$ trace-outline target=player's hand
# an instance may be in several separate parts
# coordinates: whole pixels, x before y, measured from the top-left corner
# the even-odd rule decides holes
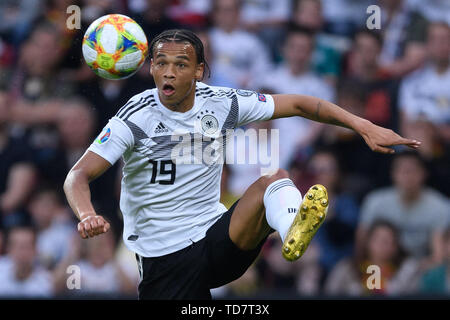
[[[105,233],[110,229],[110,225],[102,216],[98,215],[90,215],[83,218],[78,224],[78,231],[80,235],[83,239],[96,236]]]
[[[392,154],[396,152],[388,146],[405,145],[412,148],[416,149],[420,146],[421,142],[416,140],[404,138],[393,131],[376,125],[368,121],[358,130],[364,139],[367,144],[371,149],[373,151],[386,154]]]

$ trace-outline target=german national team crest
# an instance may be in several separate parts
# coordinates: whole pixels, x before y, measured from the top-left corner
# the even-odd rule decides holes
[[[203,116],[201,120],[201,125],[202,129],[206,134],[211,135],[217,132],[219,125],[218,120],[212,115],[208,114],[204,116]]]
[[[251,96],[254,92],[254,91],[239,89],[236,90],[236,91],[238,95],[245,97],[247,97]]]

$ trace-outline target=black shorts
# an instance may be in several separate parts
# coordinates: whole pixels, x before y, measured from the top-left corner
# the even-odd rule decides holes
[[[139,299],[211,299],[210,289],[222,286],[242,276],[257,257],[266,239],[263,239],[256,249],[246,251],[239,249],[232,241],[229,236],[229,228],[230,220],[237,202],[229,210],[225,212],[219,220],[208,229],[205,238],[181,250],[164,256],[147,258],[137,256],[138,263],[142,264],[141,280],[138,289]]]

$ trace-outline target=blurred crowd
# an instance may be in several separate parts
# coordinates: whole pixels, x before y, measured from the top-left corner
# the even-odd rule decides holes
[[[215,297],[364,296],[450,294],[450,4],[445,0],[76,0],[2,0],[0,4],[0,297],[67,297],[93,295],[135,298],[139,278],[135,258],[121,242],[122,221],[119,206],[121,163],[116,164],[90,186],[95,209],[111,222],[112,230],[105,235],[82,241],[76,231],[76,220],[61,191],[65,176],[107,122],[131,96],[154,86],[149,70],[149,60],[132,78],[113,82],[97,77],[84,63],[81,52],[82,36],[91,22],[106,13],[123,13],[140,23],[149,40],[167,28],[187,28],[195,31],[204,43],[211,74],[203,79],[207,84],[245,89],[271,94],[281,93],[306,94],[329,100],[356,114],[423,143],[418,153],[398,147],[395,155],[374,154],[354,131],[297,118],[290,118],[251,124],[246,128],[279,130],[280,167],[287,169],[303,195],[313,183],[323,184],[329,190],[330,206],[328,216],[304,256],[295,263],[286,262],[281,255],[281,242],[276,234],[271,235],[254,265],[237,281],[213,291]],[[222,202],[229,207],[260,174],[261,165],[225,165],[221,185]],[[366,8],[374,3],[381,8],[381,30],[368,30]],[[69,30],[66,24],[68,7],[75,4],[81,8],[81,29]],[[377,266],[380,271],[379,285],[374,288],[367,285],[373,273],[371,266]],[[75,290],[77,269],[70,266],[78,266],[81,278],[80,289]]]

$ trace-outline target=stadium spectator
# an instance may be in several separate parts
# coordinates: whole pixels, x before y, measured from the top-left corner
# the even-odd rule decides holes
[[[367,8],[375,2],[371,0],[335,0],[333,1],[322,1],[323,13],[325,20],[325,30],[329,33],[340,36],[345,42],[345,38],[350,38],[356,30],[364,25],[368,16],[366,12]]]
[[[82,23],[88,25],[98,18],[111,13],[116,13],[127,14],[126,12],[129,6],[130,1],[124,1],[102,0],[82,0],[82,10],[83,14],[81,15]]]
[[[40,168],[41,175],[48,181],[53,184],[62,187],[64,180],[64,176],[94,139],[94,135],[99,133],[94,131],[96,120],[94,113],[89,104],[81,98],[77,97],[72,97],[65,101],[65,105],[57,113],[57,121],[56,125],[58,129],[59,145],[50,152],[45,162],[41,163]],[[102,213],[103,212],[108,218],[110,223],[120,231],[121,221],[118,214],[118,201],[111,201],[111,195],[115,195],[116,180],[118,165],[113,167],[104,175],[92,183],[93,188],[92,197],[93,201]]]
[[[114,235],[112,232],[94,241],[85,242],[87,246],[86,255],[86,259],[83,259],[76,263],[83,270],[81,280],[81,290],[91,293],[113,293],[117,294],[124,293],[135,293],[136,290],[135,283],[131,282],[128,277],[117,263],[115,259],[115,248]]]
[[[50,298],[53,294],[52,279],[50,273],[35,262],[36,254],[36,231],[29,227],[15,227],[9,230],[7,238],[7,255],[0,258],[0,296],[5,297],[17,297],[22,298],[27,297],[38,298]]]
[[[179,28],[180,24],[171,18],[168,11],[170,5],[168,0],[145,0],[140,9],[139,8],[133,17],[143,30],[149,43],[160,33],[166,30]],[[148,88],[153,88],[154,86],[152,78],[149,71],[150,69],[150,59],[146,59],[145,63],[138,72],[138,75],[147,82],[152,81]],[[131,95],[127,96],[131,98]]]
[[[241,17],[240,22],[243,28],[249,32],[256,34],[270,49],[272,58],[275,60],[280,58],[279,51],[284,34],[286,25],[289,21],[291,9],[291,0],[280,0],[276,1],[266,0],[243,0],[242,3]]]
[[[277,234],[272,234],[265,243],[256,266],[261,280],[262,286],[260,290],[264,292],[265,289],[267,293],[278,291],[285,292],[290,292],[308,296],[320,294],[320,288],[321,268],[319,262],[319,249],[315,241],[312,242],[305,253],[300,260],[293,262],[287,262],[280,253],[282,244],[277,238]]]
[[[169,2],[165,0],[146,0],[146,7],[136,16],[136,20],[142,28],[148,40],[150,41],[159,34],[164,31],[170,29],[175,29],[180,27],[179,23],[170,18],[168,14],[168,10]]]
[[[83,98],[72,96],[66,99],[63,106],[58,101],[46,103],[46,102],[33,104],[33,106],[21,106],[15,105],[13,108],[14,120],[32,124],[40,128],[45,124],[52,128],[56,128],[55,133],[56,142],[46,147],[41,146],[35,147],[34,152],[35,154],[34,159],[40,175],[41,180],[56,186],[61,187],[64,181],[64,177],[68,170],[77,160],[94,138],[96,121],[94,111],[89,104]],[[115,193],[116,180],[118,166],[115,166],[99,179],[93,182],[93,188],[99,191],[94,193],[93,200],[102,212],[106,214],[114,226],[119,226],[121,222],[117,213],[118,207],[118,201],[111,201],[110,195]]]
[[[4,37],[7,41],[16,45],[20,45],[22,41],[26,36],[31,28],[32,29],[34,20],[37,18],[42,11],[43,7],[42,2],[31,0],[5,0],[0,2],[0,37]]]
[[[10,77],[10,76],[13,71],[14,62],[14,58],[16,51],[13,46],[4,41],[0,35],[0,88],[4,89],[7,87]]]
[[[238,86],[227,73],[224,73],[216,69],[214,63],[215,60],[211,46],[211,40],[209,34],[208,29],[204,29],[196,32],[196,33],[203,43],[205,55],[205,59],[208,63],[210,70],[207,70],[204,77],[203,82],[209,85],[216,86],[220,86],[232,88],[236,88]]]
[[[283,56],[285,61],[278,66],[270,75],[265,77],[260,80],[260,86],[267,88],[276,93],[283,94],[287,93],[311,95],[330,101],[334,101],[334,89],[310,70],[311,55],[314,45],[314,37],[309,31],[302,28],[296,27],[288,31],[283,48]],[[287,168],[296,150],[303,148],[307,148],[317,137],[323,125],[300,118],[285,118],[272,121],[272,127],[279,130],[280,144],[280,168]]]
[[[427,42],[428,62],[426,66],[404,79],[401,86],[400,97],[400,106],[403,117],[403,131],[408,135],[412,135],[414,128],[414,122],[421,119],[431,122],[437,129],[438,137],[450,142],[450,93],[448,89],[450,86],[450,27],[445,23],[432,23],[429,27],[428,31]]]
[[[348,54],[346,73],[341,79],[342,82],[356,83],[359,91],[363,92],[365,97],[365,102],[363,107],[362,116],[379,125],[396,130],[398,127],[398,109],[397,102],[399,81],[393,78],[380,67],[379,58],[382,46],[382,39],[380,34],[375,31],[365,29],[361,29],[354,36],[354,41],[352,49]],[[355,158],[350,162],[353,164],[357,163],[356,167],[373,183],[375,187],[380,187],[389,182],[387,172],[389,172],[389,157],[383,157],[376,155],[371,156],[367,153],[367,149],[362,146],[358,150],[360,157]],[[354,152],[350,151],[347,155],[348,157]]]
[[[56,133],[57,141],[53,147],[47,150],[45,160],[39,162],[39,169],[42,177],[51,184],[62,186],[62,176],[69,166],[74,164],[78,156],[83,153],[82,148],[93,140],[95,118],[92,110],[88,104],[80,98],[72,97],[65,100],[64,106],[56,109],[53,116],[54,118],[51,123],[57,129]]]
[[[413,8],[407,0],[380,0],[379,2],[381,9],[381,23],[382,27],[380,30],[383,37],[383,44],[380,55],[380,64],[392,77],[401,77],[420,67],[424,61],[425,55],[425,48],[424,44],[426,34],[427,22],[419,12]]]
[[[18,223],[26,222],[27,216],[23,209],[24,209],[27,199],[37,182],[36,170],[32,160],[32,152],[27,142],[20,138],[12,137],[9,131],[9,101],[6,93],[0,91],[0,225],[6,227],[10,227]]]
[[[58,0],[56,1],[47,1],[44,13],[35,23],[40,24],[49,24],[59,33],[58,42],[61,56],[64,56],[72,46],[75,39],[80,40],[82,36],[81,29],[77,28],[68,27],[69,17],[67,10],[74,5],[78,6],[81,4],[81,0]],[[81,45],[81,42],[77,40],[77,45]],[[78,53],[76,58],[80,58],[80,53]],[[75,59],[70,62],[76,62]],[[83,15],[80,15],[80,20]]]
[[[257,294],[260,287],[260,281],[259,276],[255,267],[253,264],[239,279],[235,280],[227,285],[227,293],[228,297],[237,297],[242,298],[248,296],[253,296]]]
[[[73,85],[58,78],[58,67],[64,52],[60,42],[61,33],[50,23],[44,22],[35,27],[21,48],[19,56],[18,66],[10,82],[10,90],[15,97],[22,97],[30,101],[35,101],[57,96],[63,97],[73,92]]]
[[[228,210],[239,198],[239,197],[231,192],[229,188],[230,180],[230,170],[229,165],[225,164],[224,165],[222,170],[221,187],[221,193],[220,202],[225,205],[225,206]]]
[[[149,75],[149,65],[144,64],[137,74],[130,78],[119,81],[113,80],[109,80],[98,77],[95,77],[88,81],[80,82],[78,86],[78,93],[89,101],[95,113],[96,118],[95,127],[95,131],[98,132],[106,125],[108,120],[116,114],[120,107],[126,104],[130,97],[147,89],[153,88],[155,86],[153,80]],[[90,73],[94,74],[90,69]]]
[[[116,249],[113,232],[109,232],[105,234],[89,241],[83,241],[79,239],[72,239],[72,251],[58,266],[55,272],[55,281],[56,287],[59,293],[78,295],[86,294],[88,295],[119,296],[120,294],[133,293],[136,291],[135,283],[129,278],[119,265],[115,259],[115,251]],[[77,290],[68,291],[66,285],[67,267],[74,264],[80,268],[80,288]]]
[[[95,75],[83,60],[81,48],[84,34],[88,27],[95,19],[112,12],[119,13],[123,11],[120,5],[121,2],[106,0],[95,1],[91,0],[61,0],[59,1],[47,1],[46,14],[41,17],[41,20],[54,26],[60,33],[61,61],[58,67],[59,71],[59,77],[65,81],[74,82],[87,81],[96,77]],[[78,11],[73,11],[69,14],[67,11],[69,8],[73,10],[74,5],[80,7],[80,28],[70,26],[71,23],[77,22],[75,15]]]
[[[291,5],[289,0],[284,0],[276,2],[268,0],[258,0],[254,1],[244,0],[242,2],[241,22],[244,28],[251,32],[263,32],[266,28],[283,26],[284,24],[288,22],[291,9]]]
[[[341,55],[347,49],[350,44],[342,46],[342,41],[337,37],[323,32],[324,24],[324,19],[323,15],[322,4],[320,0],[296,0],[294,3],[294,7],[292,19],[293,24],[309,29],[315,33],[315,39],[314,48],[311,59],[313,70],[323,77],[331,84],[335,84],[340,73]]]
[[[115,250],[115,254],[114,261],[123,272],[133,286],[133,288],[137,288],[138,284],[139,284],[140,278],[139,272],[136,267],[136,255],[132,251],[128,249],[123,241],[119,241]],[[126,291],[121,289],[120,293],[126,295],[130,294],[132,296],[137,292],[132,290],[128,291],[128,287]]]
[[[344,189],[349,193],[355,196],[359,203],[366,194],[374,188],[386,185],[390,183],[389,169],[389,158],[373,154],[360,137],[352,130],[325,125],[322,129],[318,138],[313,145],[313,149],[327,149],[333,152],[338,159],[346,176]],[[344,106],[346,110],[363,117],[367,98],[367,89],[365,84],[356,79],[345,78],[341,78],[338,83],[337,92],[337,103]]]
[[[399,98],[401,117],[401,130],[405,136],[413,135],[423,142],[419,152],[430,162],[430,184],[445,194],[450,196],[450,186],[448,182],[450,178],[450,168],[448,164],[450,160],[450,94],[448,89],[450,85],[450,28],[448,24],[440,22],[429,24],[427,40],[427,64],[421,69],[404,79],[402,83]]]
[[[241,277],[225,285],[211,290],[211,293],[214,299],[241,299],[247,297],[251,297],[257,295],[261,288],[261,279],[259,278],[259,274],[256,268],[256,262],[247,269],[247,270]]]
[[[257,85],[256,81],[266,74],[271,65],[267,48],[256,36],[239,28],[239,23],[241,8],[239,0],[214,0],[211,13],[212,14],[213,26],[209,34],[210,38],[213,57],[212,63],[215,68],[215,72],[226,74],[242,89],[255,89]]]
[[[327,275],[338,261],[353,254],[353,242],[358,220],[359,212],[358,206],[353,196],[347,193],[342,189],[345,178],[341,171],[337,158],[331,151],[324,150],[315,152],[309,160],[306,170],[310,177],[297,182],[304,186],[299,188],[306,191],[308,187],[305,183],[314,184],[322,184],[327,188],[330,204],[326,220],[318,231],[315,240],[319,250],[319,257],[321,268],[323,272],[323,278]]]
[[[359,253],[362,245],[367,237],[370,226],[378,219],[384,219],[393,224],[399,231],[399,239],[400,243],[408,255],[418,258],[427,258],[430,264],[442,262],[442,234],[449,222],[449,202],[443,195],[426,186],[425,181],[427,172],[422,159],[417,152],[405,151],[397,155],[392,164],[391,174],[394,185],[389,187],[373,191],[365,199],[361,209],[360,223],[358,227],[356,243]]]
[[[448,228],[444,235],[444,251],[445,257],[443,263],[425,272],[420,280],[420,290],[422,293],[438,295],[450,294],[450,284],[448,280],[450,277],[450,228]]]
[[[29,203],[28,209],[32,216],[33,222],[37,229],[37,256],[42,266],[52,270],[56,264],[68,253],[72,238],[75,232],[73,224],[63,203],[57,190],[50,188],[40,188],[33,196]]]
[[[398,271],[402,264],[405,258],[399,240],[400,235],[395,226],[383,220],[376,220],[367,231],[367,237],[362,245],[363,251],[360,257],[345,258],[338,263],[331,272],[326,281],[324,289],[325,294],[333,296],[339,295],[352,296],[364,296],[376,294],[387,294],[390,282],[395,281]],[[375,266],[379,271],[379,281],[370,278],[374,272],[371,267]]]
[[[229,188],[232,193],[239,196],[243,195],[250,185],[263,175],[267,174],[271,171],[275,172],[278,168],[279,163],[277,157],[276,150],[276,146],[279,142],[276,135],[272,135],[271,121],[262,121],[257,123],[252,123],[245,126],[245,130],[237,130],[229,140],[233,139],[233,144],[227,145],[226,154],[227,159],[232,159],[233,163],[228,163],[230,174]]]
[[[379,63],[379,58],[382,46],[382,39],[380,34],[374,31],[362,29],[355,34],[353,47],[348,58],[348,68],[346,77],[360,82],[364,84],[366,89],[367,97],[364,113],[365,118],[379,125],[394,129],[397,128],[397,104],[398,82],[394,79],[382,69]]]
[[[0,223],[0,259],[4,253],[4,234],[2,225]]]
[[[211,0],[177,0],[177,1],[172,3],[172,5],[168,9],[168,15],[174,20],[180,24],[187,27],[194,28],[203,28],[207,26],[208,20],[208,16],[211,5]]]
[[[62,99],[68,97],[75,89],[73,83],[58,78],[59,71],[58,67],[61,57],[60,34],[51,24],[38,24],[21,48],[18,65],[14,72],[10,81],[9,94],[11,98],[10,109],[13,135],[26,138],[33,149],[33,159],[38,166],[47,161],[48,156],[57,145],[58,141],[58,134],[54,126],[59,108],[63,106]]]
[[[448,24],[450,24],[450,3],[446,0],[426,0],[428,1],[420,0],[410,0],[411,3],[415,5],[415,8],[419,11],[430,21],[435,22],[444,21]]]

